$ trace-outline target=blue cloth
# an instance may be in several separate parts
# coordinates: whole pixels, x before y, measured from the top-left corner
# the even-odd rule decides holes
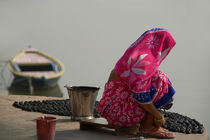
[[[139,93],[134,93],[133,91],[133,95],[134,99],[136,99],[139,103],[143,103],[143,104],[152,102],[153,99],[155,94],[157,93],[155,92],[157,92],[155,88],[151,85],[150,91],[149,92]]]
[[[156,108],[159,108],[169,102],[175,93],[175,91],[173,87],[171,86],[166,94],[159,100],[155,103],[154,104]]]
[[[135,99],[140,103],[144,104],[147,103],[151,103],[154,98],[154,95],[158,93],[155,92],[157,92],[155,88],[151,85],[151,88],[149,92],[141,93],[133,93],[133,95],[134,99]],[[166,94],[159,100],[155,103],[154,104],[156,108],[159,108],[169,102],[175,93],[175,91],[173,87],[171,86]],[[169,82],[171,85],[170,79]]]

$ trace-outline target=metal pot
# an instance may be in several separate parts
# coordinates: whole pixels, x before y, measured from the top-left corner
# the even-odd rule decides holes
[[[68,87],[70,86],[65,86],[67,89],[69,95],[69,99],[72,112],[72,120],[81,120],[92,119],[93,117],[93,113],[95,105],[97,95],[100,88],[99,87],[81,86],[76,86]]]

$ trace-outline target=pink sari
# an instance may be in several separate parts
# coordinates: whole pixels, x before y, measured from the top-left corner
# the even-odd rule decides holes
[[[135,126],[139,124],[142,120],[145,114],[145,110],[141,108],[139,104],[146,104],[153,103],[158,108],[167,103],[171,99],[175,92],[169,80],[165,74],[157,69],[161,63],[169,53],[176,43],[172,36],[168,31],[164,29],[156,28],[157,29],[148,30],[143,34],[128,48],[124,54],[118,61],[115,66],[115,73],[120,77],[120,81],[111,81],[106,83],[104,88],[104,92],[102,97],[98,105],[97,110],[102,117],[106,118],[109,124],[117,126]]]

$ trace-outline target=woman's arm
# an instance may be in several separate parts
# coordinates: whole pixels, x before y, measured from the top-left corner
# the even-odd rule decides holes
[[[144,109],[150,114],[151,114],[152,117],[153,115],[153,120],[154,118],[153,122],[155,126],[160,127],[164,125],[165,124],[165,120],[161,113],[157,110],[153,103],[149,103],[151,104],[140,104],[140,106]]]
[[[140,104],[141,107],[152,115],[155,117],[153,118],[160,119],[162,118],[162,114],[157,110],[153,103],[149,103],[151,104]]]
[[[114,69],[113,69],[110,74],[108,81],[119,80],[120,80],[120,79],[115,72]]]

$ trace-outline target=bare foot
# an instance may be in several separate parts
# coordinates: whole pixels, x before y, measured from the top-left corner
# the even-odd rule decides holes
[[[145,137],[156,138],[168,139],[172,139],[174,138],[174,134],[163,128],[159,127],[154,127],[150,129],[146,129],[142,128],[140,131],[140,135],[141,135]]]

